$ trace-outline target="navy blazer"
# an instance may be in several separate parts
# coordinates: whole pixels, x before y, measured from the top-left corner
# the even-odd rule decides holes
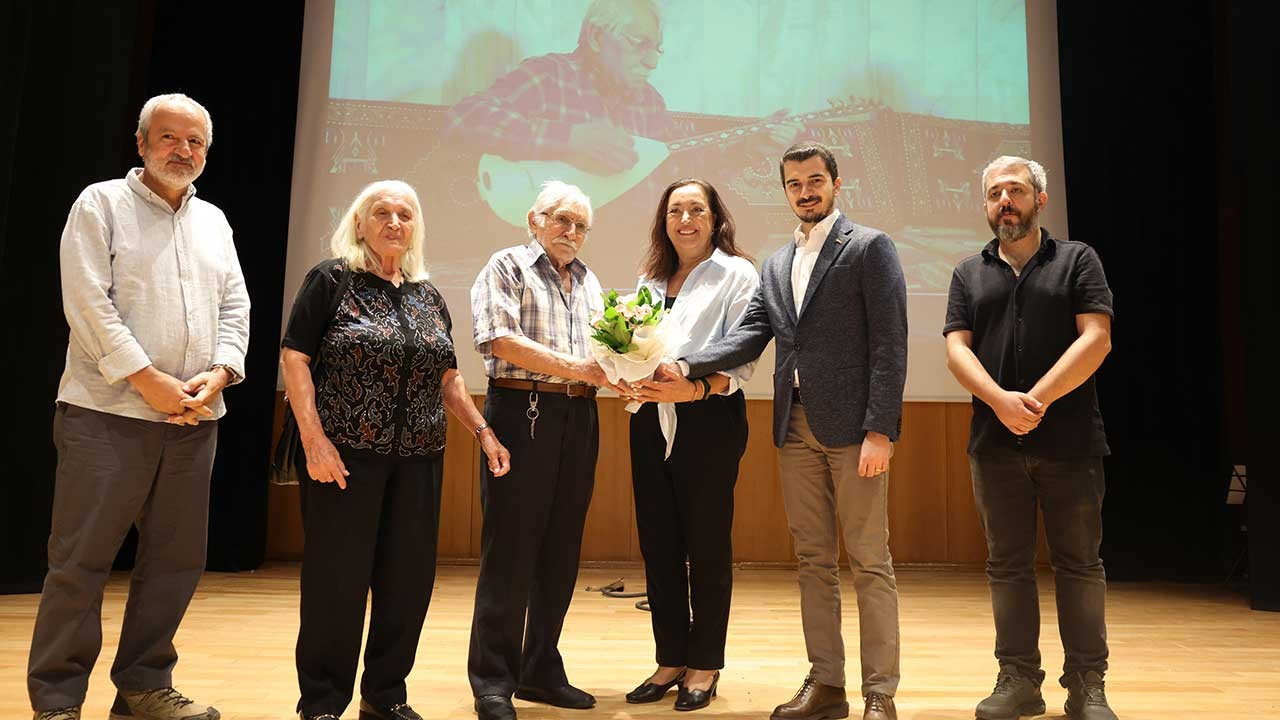
[[[807,419],[815,438],[829,448],[861,443],[867,431],[877,431],[896,441],[901,429],[902,400],[907,366],[907,326],[905,281],[895,245],[884,232],[856,224],[843,215],[836,221],[818,256],[798,314],[796,310],[790,274],[797,246],[792,241],[765,260],[760,285],[738,327],[717,343],[685,357],[691,378],[738,366],[759,356],[772,338],[776,340],[776,365],[774,377],[774,444],[781,448],[786,436],[793,390],[793,372],[798,369]]]

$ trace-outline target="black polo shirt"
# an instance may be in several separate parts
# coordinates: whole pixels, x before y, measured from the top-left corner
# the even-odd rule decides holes
[[[958,330],[972,331],[972,348],[979,361],[1001,388],[1027,393],[1050,369],[1078,337],[1076,321],[1077,314],[1104,313],[1113,317],[1113,298],[1096,252],[1084,243],[1054,239],[1043,227],[1041,247],[1018,276],[998,254],[998,241],[994,238],[980,253],[960,261],[953,274],[943,335]],[[1109,455],[1093,375],[1088,380],[1050,405],[1039,426],[1023,437],[1011,434],[988,405],[975,396],[968,453],[979,454],[987,450],[1012,449],[1048,458]]]

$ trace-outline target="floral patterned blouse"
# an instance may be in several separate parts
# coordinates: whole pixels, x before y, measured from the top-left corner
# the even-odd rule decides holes
[[[451,320],[442,296],[430,282],[403,282],[399,288],[371,273],[354,272],[333,317],[327,318],[345,266],[345,260],[328,260],[310,270],[296,297],[282,345],[311,356],[317,409],[326,436],[338,447],[361,455],[412,460],[439,456],[445,449],[446,417],[442,392],[442,374],[457,366],[451,334]]]

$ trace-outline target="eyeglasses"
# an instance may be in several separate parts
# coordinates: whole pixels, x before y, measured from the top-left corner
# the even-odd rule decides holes
[[[639,55],[646,55],[652,52],[660,56],[663,54],[664,50],[660,40],[657,41],[649,39],[638,38],[625,32],[617,31],[617,36],[625,41],[631,50]]]
[[[543,212],[539,214],[551,219],[555,223],[562,228],[567,229],[572,228],[578,235],[583,236],[587,234],[591,228],[584,222],[564,212],[551,213]]]

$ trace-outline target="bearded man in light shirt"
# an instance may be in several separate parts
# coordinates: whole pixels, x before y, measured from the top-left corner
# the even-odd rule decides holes
[[[191,701],[172,687],[172,670],[178,659],[173,639],[205,564],[210,480],[217,438],[217,421],[226,411],[220,391],[242,379],[249,334],[249,300],[228,222],[218,208],[194,197],[193,181],[201,174],[212,139],[212,120],[203,106],[182,94],[152,97],[141,110],[135,141],[143,164],[120,179],[93,184],[82,192],[69,213],[60,246],[63,303],[70,330],[66,364],[58,392],[52,433],[58,456],[47,574],[34,630],[28,669],[28,689],[36,720],[79,720],[91,671],[102,646],[101,601],[112,563],[131,526],[137,525],[140,540],[111,680],[118,689],[111,720],[219,720],[218,710]]]
[[[888,547],[887,488],[892,442],[899,436],[906,370],[907,332],[905,280],[893,241],[883,232],[856,224],[835,209],[835,197],[842,183],[833,154],[815,142],[790,146],[779,165],[787,201],[800,221],[794,239],[765,261],[759,287],[738,327],[716,344],[680,359],[680,367],[664,366],[663,377],[678,373],[697,378],[756,359],[771,339],[776,340],[776,369],[774,377],[774,429],[784,504],[799,563],[802,621],[811,670],[792,700],[775,708],[772,720],[822,720],[847,717],[838,563],[840,536],[849,552],[858,604],[865,720],[891,720],[897,717],[893,699],[900,678],[897,586]]]

